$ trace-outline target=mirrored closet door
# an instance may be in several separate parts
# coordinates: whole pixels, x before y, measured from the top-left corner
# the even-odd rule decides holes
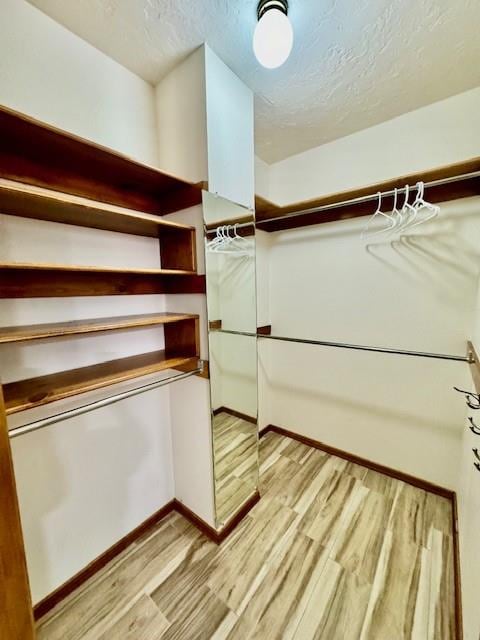
[[[257,375],[255,241],[254,212],[205,191],[203,197],[205,232],[207,296],[212,419],[216,520],[217,529],[223,527],[258,489]]]

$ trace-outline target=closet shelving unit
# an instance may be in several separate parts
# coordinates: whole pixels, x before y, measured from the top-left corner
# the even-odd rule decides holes
[[[256,196],[256,227],[264,231],[272,232],[371,215],[374,213],[377,192],[384,193],[403,188],[406,184],[413,185],[422,180],[426,185],[426,198],[433,203],[443,202],[480,195],[480,158],[474,158],[466,161],[426,171],[414,173],[364,187],[336,193],[310,200],[293,203],[287,206],[280,206],[260,196]],[[384,210],[390,210],[394,207],[393,195],[381,197]]]
[[[197,274],[195,231],[193,227],[165,220],[162,216],[202,203],[201,185],[193,185],[146,165],[8,109],[0,107],[0,213],[9,215],[115,232],[158,238],[161,269],[110,268],[98,265],[82,266],[43,263],[23,264],[4,262],[0,264],[0,298],[31,298],[169,293],[205,293],[205,277]],[[6,605],[0,613],[0,624],[12,637],[33,638],[35,634],[6,415],[12,414],[129,380],[151,380],[151,374],[163,372],[159,384],[170,369],[192,374],[199,371],[199,319],[197,315],[178,313],[148,314],[0,328],[0,345],[53,338],[66,340],[75,335],[97,334],[103,331],[127,331],[142,327],[157,327],[165,333],[164,349],[25,380],[0,385],[0,508],[4,516],[4,526],[0,531],[0,553],[4,565]]]
[[[201,188],[90,142],[41,123],[5,108],[0,108],[0,213],[8,215],[156,238],[159,242],[161,268],[151,269],[6,262],[0,263],[0,298],[21,298],[174,293],[205,293],[205,277],[197,274],[195,231],[193,227],[165,220],[160,216],[201,203]],[[0,344],[55,338],[156,326],[164,329],[165,349],[2,385],[6,415],[11,414],[121,382],[171,369],[193,371],[198,368],[199,348],[199,319],[197,315],[177,313],[149,314],[0,328]]]

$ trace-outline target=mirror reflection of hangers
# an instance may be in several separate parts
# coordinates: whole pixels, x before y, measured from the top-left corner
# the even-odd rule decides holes
[[[252,256],[252,248],[248,241],[237,233],[238,224],[234,225],[225,225],[218,227],[217,226],[215,238],[207,243],[206,247],[208,252],[219,254],[225,254],[235,256]]]

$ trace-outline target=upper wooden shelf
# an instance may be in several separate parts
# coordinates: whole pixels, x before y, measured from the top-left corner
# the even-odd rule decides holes
[[[0,298],[26,298],[49,297],[88,296],[158,294],[193,293],[205,293],[205,276],[198,275],[192,270],[164,269],[115,268],[110,267],[25,263],[0,263]]]
[[[480,171],[480,158],[475,158],[470,160],[426,171],[414,173],[360,188],[336,193],[310,200],[293,203],[287,206],[280,206],[259,196],[256,197],[256,225],[258,229],[271,232],[364,216],[373,214],[376,206],[375,202],[343,203],[347,201],[375,194],[380,191],[384,192],[403,187],[407,184],[413,186],[421,180],[426,183]],[[426,186],[426,199],[433,203],[480,195],[480,176],[462,178],[449,184]],[[393,209],[393,197],[384,197],[382,201],[382,209],[386,211]],[[288,214],[314,209],[320,207],[325,207],[322,211],[302,214],[289,218]],[[276,219],[267,223],[272,218]]]
[[[58,271],[69,272],[84,272],[130,274],[161,275],[177,276],[178,275],[187,275],[194,274],[194,271],[156,268],[149,268],[109,267],[84,265],[69,265],[49,263],[38,263],[0,262],[0,270],[9,270],[13,271],[18,270]]]
[[[159,372],[168,369],[193,370],[197,366],[198,358],[193,356],[170,355],[164,351],[156,351],[71,370],[5,384],[3,388],[7,415],[36,407],[129,380]]]
[[[166,313],[150,314],[145,314],[73,321],[54,323],[7,327],[0,328],[0,344],[30,341],[40,339],[118,330],[155,326],[181,322],[198,318],[198,316],[190,314]]]
[[[192,226],[177,223],[165,220],[160,217],[117,206],[90,200],[85,198],[9,180],[0,178],[0,213],[28,218],[68,224],[135,235],[157,238],[163,233],[172,233],[177,232],[177,236],[194,231]]]
[[[51,126],[5,107],[0,107],[0,177],[7,179],[51,189],[105,203],[158,215],[162,215],[198,204],[202,201],[201,185],[192,184],[104,147]]]

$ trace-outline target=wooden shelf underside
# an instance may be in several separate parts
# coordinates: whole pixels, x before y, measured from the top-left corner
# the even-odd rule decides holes
[[[14,262],[10,263],[0,262],[0,270],[13,271],[23,270],[69,272],[78,272],[124,274],[152,275],[165,276],[173,276],[194,275],[195,271],[154,268],[129,268],[94,266],[72,265],[42,263],[26,263]]]
[[[125,269],[105,267],[56,265],[52,264],[0,263],[0,298],[28,298],[51,297],[90,296],[195,293],[206,293],[205,276],[190,271],[166,269]]]
[[[36,407],[122,382],[170,369],[191,370],[195,369],[199,360],[195,357],[167,357],[164,350],[119,359],[94,365],[25,380],[4,384],[3,389],[7,415]]]
[[[480,158],[474,158],[470,160],[422,172],[418,172],[359,188],[332,194],[318,198],[280,206],[259,196],[256,197],[256,225],[258,229],[271,232],[371,215],[375,209],[375,202],[363,202],[338,205],[343,202],[403,187],[407,184],[414,186],[418,181],[430,182],[480,171]],[[443,202],[480,195],[480,177],[469,177],[447,184],[427,187],[425,197],[430,202]],[[319,207],[325,207],[322,211],[287,218],[289,214]],[[393,209],[393,197],[382,198],[382,208],[386,211]],[[270,222],[266,221],[272,218],[277,218]]]
[[[165,220],[157,216],[73,195],[0,178],[0,212],[4,214],[104,230],[157,238],[164,232],[177,233],[192,231],[193,227]]]
[[[23,326],[0,327],[0,344],[15,343],[50,338],[117,330],[157,326],[198,318],[198,315],[188,314],[166,313],[134,315],[64,322]]]

